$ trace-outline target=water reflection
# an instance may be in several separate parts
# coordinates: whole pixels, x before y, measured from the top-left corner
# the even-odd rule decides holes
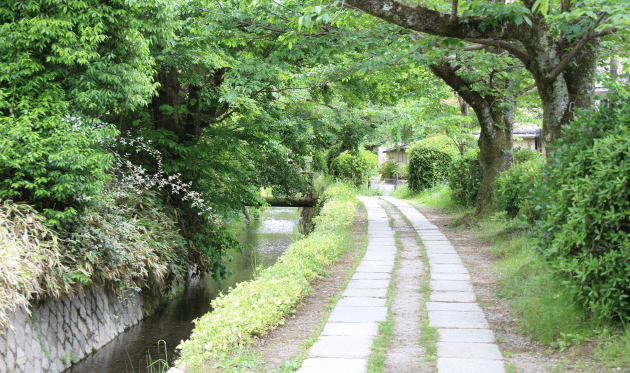
[[[267,267],[273,264],[292,242],[293,236],[298,230],[299,212],[297,208],[272,208],[265,211],[259,220],[254,221],[247,226],[239,236],[239,241],[246,247],[242,254],[230,253],[233,259],[228,267],[235,273],[220,286],[210,278],[200,279],[190,279],[189,285],[182,295],[165,309],[142,321],[117,337],[93,355],[64,372],[69,373],[102,373],[147,372],[147,352],[153,361],[165,358],[164,344],[161,344],[158,352],[158,341],[165,341],[168,358],[171,362],[177,357],[175,347],[183,340],[188,338],[194,326],[192,321],[210,311],[210,303],[221,291],[225,292],[230,287],[234,287],[237,283],[250,279],[255,265]]]

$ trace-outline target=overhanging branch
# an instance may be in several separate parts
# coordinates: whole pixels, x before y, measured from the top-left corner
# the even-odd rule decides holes
[[[596,37],[595,30],[600,23],[607,17],[607,13],[603,12],[598,18],[591,28],[589,30],[575,46],[572,51],[565,55],[559,64],[548,74],[547,79],[551,81],[555,80],[575,57],[579,53],[581,49],[585,47],[588,42],[595,37]]]
[[[526,65],[530,62],[530,56],[525,50],[521,49],[515,45],[506,41],[501,40],[487,39],[466,39],[466,41],[481,44],[488,46],[494,46],[505,50],[512,54]]]

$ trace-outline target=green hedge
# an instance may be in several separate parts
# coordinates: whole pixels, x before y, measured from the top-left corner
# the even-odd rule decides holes
[[[379,166],[378,170],[380,174],[383,178],[394,178],[395,174],[397,171],[397,164],[394,160],[388,159],[388,160],[384,162]]]
[[[363,184],[364,181],[374,173],[378,164],[378,157],[374,154],[364,149],[360,149],[358,154],[355,154],[349,151],[345,151],[340,154],[333,160],[330,166],[330,174],[338,179],[351,181],[358,185]]]
[[[445,180],[448,173],[448,169],[453,158],[459,154],[457,147],[450,138],[443,136],[437,136],[432,138],[426,139],[407,148],[408,162],[408,185],[410,189],[416,192],[429,188],[441,181]]]
[[[264,334],[270,329],[284,322],[285,317],[298,305],[303,297],[312,290],[309,283],[325,273],[324,267],[335,263],[339,255],[343,252],[346,242],[343,235],[346,229],[353,223],[356,214],[354,190],[344,185],[336,185],[327,189],[323,197],[326,201],[319,216],[315,218],[315,231],[305,238],[292,244],[281,257],[276,264],[262,271],[256,279],[238,284],[230,293],[221,295],[212,302],[213,311],[194,321],[196,326],[189,340],[182,343],[180,361],[187,362],[189,366],[197,366],[205,360],[207,355],[215,356],[219,353],[250,342],[253,333]]]
[[[466,206],[474,206],[477,202],[477,195],[481,182],[479,155],[479,150],[475,149],[461,156],[457,157],[451,163],[448,173],[448,180],[452,195],[453,201],[459,205]]]
[[[535,159],[543,159],[541,152],[527,148],[518,148],[513,151],[514,164],[518,165]]]
[[[497,202],[497,211],[506,211],[506,216],[511,219],[519,215],[525,215],[530,221],[540,214],[532,208],[532,204],[529,195],[536,182],[541,179],[542,167],[545,160],[541,157],[534,157],[528,161],[515,165],[501,174],[494,182],[495,189],[494,192]]]
[[[564,283],[580,304],[596,313],[599,317],[607,319],[621,317],[630,322],[630,110],[630,94],[619,89],[616,96],[611,98],[597,110],[580,112],[578,119],[563,129],[564,137],[553,146],[558,150],[551,154],[543,173],[546,183],[544,188],[540,188],[536,200],[538,208],[543,210],[541,215],[544,219],[538,225],[540,255],[546,259],[549,266]]]

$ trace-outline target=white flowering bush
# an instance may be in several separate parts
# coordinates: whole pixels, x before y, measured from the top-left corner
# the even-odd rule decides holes
[[[239,284],[227,294],[223,294],[211,302],[214,310],[195,321],[196,326],[189,340],[180,344],[181,354],[180,360],[194,366],[202,363],[207,355],[213,356],[249,342],[253,334],[263,335],[270,329],[284,322],[285,317],[294,310],[304,296],[312,290],[310,282],[322,275],[325,267],[335,263],[339,255],[344,250],[344,241],[340,234],[353,223],[355,216],[355,197],[351,188],[343,185],[336,185],[325,191],[326,202],[317,218],[315,231],[307,237],[292,244],[280,258],[276,264],[262,271],[256,279]]]

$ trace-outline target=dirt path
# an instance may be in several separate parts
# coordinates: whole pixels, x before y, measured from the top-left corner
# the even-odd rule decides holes
[[[432,363],[425,362],[424,357],[425,353],[419,342],[420,334],[420,310],[424,302],[423,296],[420,290],[422,282],[427,274],[422,259],[420,247],[417,243],[415,230],[405,222],[400,213],[390,204],[377,198],[380,205],[384,207],[388,214],[395,219],[393,227],[398,234],[398,238],[402,244],[399,256],[399,267],[395,270],[393,278],[396,282],[396,292],[390,308],[394,313],[395,330],[384,366],[384,372],[398,373],[415,372],[434,372],[435,368]]]

